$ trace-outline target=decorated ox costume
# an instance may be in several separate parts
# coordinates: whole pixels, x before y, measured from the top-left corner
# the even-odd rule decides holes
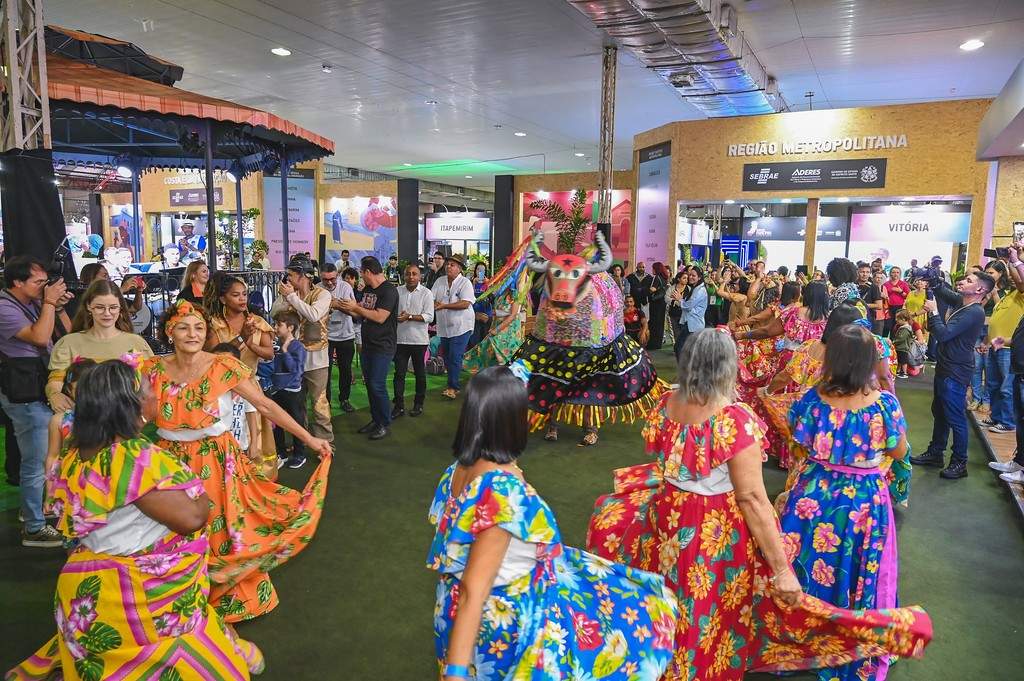
[[[620,419],[630,422],[643,417],[656,403],[664,389],[647,354],[625,331],[623,323],[623,299],[620,289],[606,272],[612,261],[610,250],[601,232],[595,236],[598,258],[595,263],[580,255],[560,254],[547,260],[539,252],[540,234],[529,237],[520,244],[485,295],[507,290],[513,280],[526,281],[527,270],[544,275],[542,296],[533,327],[512,361],[521,361],[530,372],[529,389],[532,428],[538,429],[548,424],[547,440],[557,438],[556,421],[562,421],[585,427],[587,432],[581,445],[596,445],[598,428],[606,421]],[[520,292],[525,299],[526,287],[520,286]]]

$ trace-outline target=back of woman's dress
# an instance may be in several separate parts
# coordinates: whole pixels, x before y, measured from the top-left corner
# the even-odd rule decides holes
[[[439,668],[445,663],[450,633],[455,620],[461,576],[478,533],[497,525],[511,535],[510,548],[485,606],[470,670],[472,679],[493,681],[519,679],[535,681],[591,678],[595,679],[653,681],[661,676],[672,654],[677,612],[676,601],[659,576],[613,563],[563,544],[552,510],[528,484],[509,472],[494,469],[470,481],[458,497],[450,495],[454,463],[441,478],[430,511],[430,522],[437,528],[426,565],[440,573],[434,616],[435,643]],[[519,570],[509,570],[512,552],[518,553]]]
[[[133,503],[154,490],[181,490],[194,499],[203,493],[202,483],[169,454],[141,438],[120,442],[83,461],[74,448],[65,454],[52,484],[61,533],[82,542],[70,555],[57,580],[55,603],[57,634],[34,655],[8,673],[7,679],[123,679],[127,681],[158,679],[249,679],[249,666],[260,654],[252,644],[233,637],[208,601],[210,584],[207,574],[208,541],[204,529],[186,536],[177,534],[139,512]]]
[[[270,481],[261,473],[259,463],[250,460],[230,432],[230,390],[251,376],[249,368],[231,356],[217,355],[206,375],[189,384],[176,384],[170,379],[159,356],[147,361],[143,370],[151,377],[160,404],[156,422],[161,446],[177,457],[200,478],[213,505],[209,518],[211,601],[228,622],[254,618],[275,608],[279,600],[268,573],[304,549],[312,539],[321,516],[331,458],[325,456],[301,492]]]
[[[776,671],[813,668],[887,652],[903,656],[920,655],[931,636],[931,622],[922,610],[913,608],[861,612],[836,608],[821,600],[804,594],[792,609],[782,605],[770,595],[771,570],[763,558],[738,507],[728,474],[728,460],[751,445],[764,446],[764,424],[745,403],[730,404],[704,423],[685,426],[666,417],[669,394],[651,415],[644,434],[648,452],[656,457],[656,462],[615,470],[615,493],[598,498],[588,533],[588,548],[608,559],[663,574],[680,601],[680,616],[675,638],[675,655],[664,680],[691,681],[696,673],[704,681],[741,681],[746,671]]]
[[[791,408],[790,419],[794,438],[809,454],[780,516],[784,542],[796,555],[793,566],[806,592],[842,608],[890,608],[896,606],[896,530],[888,484],[880,465],[885,450],[895,447],[906,432],[906,423],[896,396],[882,391],[877,401],[856,411],[831,408],[813,388]],[[820,681],[879,681],[885,678],[888,662],[884,657],[819,672]]]

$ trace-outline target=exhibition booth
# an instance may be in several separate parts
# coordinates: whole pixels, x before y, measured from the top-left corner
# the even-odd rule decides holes
[[[980,99],[865,108],[827,110],[677,122],[639,134],[634,138],[637,206],[634,257],[649,262],[666,259],[677,261],[686,246],[696,258],[701,244],[695,244],[694,227],[701,220],[709,226],[708,254],[726,251],[741,259],[763,253],[771,267],[803,263],[821,268],[838,254],[865,261],[877,257],[902,266],[940,254],[949,268],[982,261],[982,248],[1010,240],[1014,222],[1024,218],[1024,159],[1008,157],[978,162],[975,152],[979,126],[992,100]]]

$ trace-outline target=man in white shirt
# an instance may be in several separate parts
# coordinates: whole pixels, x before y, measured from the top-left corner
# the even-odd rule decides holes
[[[404,404],[405,376],[411,359],[415,377],[415,401],[409,416],[416,417],[422,414],[427,386],[425,364],[425,356],[429,342],[428,327],[434,318],[434,298],[432,292],[420,284],[421,270],[417,265],[407,265],[404,274],[404,285],[398,288],[399,300],[398,312],[397,345],[394,361],[393,395],[394,393],[392,420],[405,414]]]
[[[279,296],[271,308],[271,317],[281,310],[292,309],[299,315],[301,322],[299,339],[308,351],[302,381],[307,402],[312,404],[313,417],[309,430],[314,436],[333,443],[334,439],[329,405],[326,395],[330,364],[328,334],[328,318],[331,312],[332,293],[313,284],[315,269],[308,257],[300,256],[293,257],[287,268],[287,281],[278,285]]]
[[[335,268],[339,273],[344,272],[344,270],[352,267],[350,260],[350,253],[348,249],[343,249],[341,252],[341,256],[339,260],[335,262]]]
[[[454,254],[445,259],[446,275],[438,278],[432,289],[434,301],[437,334],[441,340],[440,348],[446,364],[448,377],[448,388],[441,394],[450,399],[456,399],[460,389],[460,376],[465,352],[475,324],[475,314],[472,308],[475,298],[472,282],[463,275],[466,266],[462,255]]]
[[[329,357],[327,387],[326,391],[329,404],[332,367],[337,362],[339,371],[338,394],[342,411],[350,413],[356,410],[350,403],[352,380],[352,366],[355,350],[355,325],[351,316],[341,311],[340,300],[355,300],[353,289],[347,282],[339,278],[339,273],[335,266],[326,262],[321,268],[321,286],[332,294],[331,307],[332,312],[328,320],[328,353]]]

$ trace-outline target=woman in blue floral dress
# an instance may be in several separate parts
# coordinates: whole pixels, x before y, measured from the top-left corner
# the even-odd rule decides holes
[[[897,565],[896,556],[896,531],[889,488],[880,466],[886,457],[901,460],[907,453],[906,422],[895,394],[875,389],[872,380],[876,364],[875,339],[867,329],[851,324],[840,328],[826,346],[821,382],[789,410],[793,437],[808,453],[806,464],[788,498],[781,520],[784,541],[797,557],[792,564],[806,592],[841,608],[862,609],[893,608],[896,604]],[[887,675],[889,658],[884,656],[819,671],[820,681],[882,681]]]
[[[672,655],[677,616],[677,602],[660,576],[619,565],[563,544],[552,509],[523,478],[516,461],[527,444],[528,401],[525,383],[508,367],[489,367],[471,380],[453,446],[457,460],[441,477],[429,515],[436,530],[427,565],[440,573],[434,619],[436,650],[441,679],[449,681],[472,679],[476,681],[582,679],[654,681],[662,675]]]

